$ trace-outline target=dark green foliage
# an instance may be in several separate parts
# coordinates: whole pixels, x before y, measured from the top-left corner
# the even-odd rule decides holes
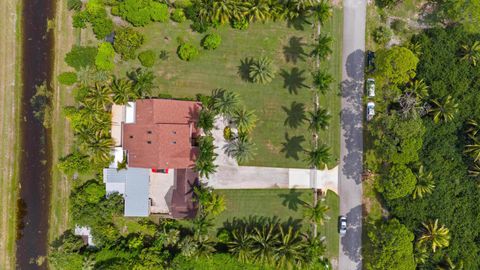
[[[82,12],[77,12],[73,15],[73,19],[72,24],[74,28],[79,28],[83,29],[86,28],[88,20],[88,13],[85,11],[80,11]]]
[[[396,46],[389,49],[382,49],[377,52],[375,61],[376,65],[376,73],[382,80],[385,79],[390,83],[395,84],[404,84],[415,77],[416,73],[415,73],[419,60],[417,56],[411,51],[404,47],[400,47]]]
[[[71,85],[75,84],[77,81],[77,76],[75,72],[64,72],[58,75],[58,81],[62,84],[70,86]]]
[[[80,0],[68,0],[67,2],[67,6],[68,10],[74,10],[79,11],[82,7],[82,1]]]
[[[189,43],[184,43],[180,45],[177,50],[177,54],[181,60],[189,61],[193,59],[198,56],[199,52],[197,48],[193,45]]]
[[[58,164],[59,169],[64,173],[68,175],[71,175],[76,172],[83,174],[89,171],[91,167],[90,168],[91,165],[88,159],[88,157],[78,152],[73,152],[72,154],[68,155],[65,157],[61,158],[59,163]]]
[[[221,43],[221,38],[219,34],[213,33],[205,36],[202,41],[202,45],[205,49],[209,50],[213,50],[217,48]]]
[[[94,66],[95,64],[95,58],[97,54],[97,48],[88,46],[84,47],[80,46],[74,46],[69,53],[66,54],[65,58],[65,62],[70,66],[74,68],[78,71],[80,68],[90,66]]]
[[[114,64],[114,60],[115,52],[113,47],[110,43],[106,42],[104,42],[99,45],[98,52],[95,59],[95,64],[98,69],[103,70],[109,71],[113,70],[115,66]]]
[[[158,2],[151,0],[125,0],[118,5],[118,15],[129,22],[134,26],[144,26],[148,24],[153,21],[166,22],[169,17],[168,7],[166,4]]]
[[[366,264],[364,269],[371,270],[412,270],[416,268],[416,263],[414,262],[413,247],[414,234],[410,231],[396,219],[394,219],[379,225],[374,228],[370,228],[368,235],[367,248],[366,247],[367,252],[364,253]]]
[[[97,39],[103,39],[113,31],[113,22],[108,16],[103,6],[99,5],[100,6],[89,7],[87,4],[87,8],[88,20],[92,27],[92,29]]]
[[[383,26],[379,26],[379,27],[375,29],[372,35],[375,42],[381,45],[383,45],[390,41],[392,34],[391,30],[387,27]]]
[[[152,50],[148,50],[141,52],[138,57],[139,61],[141,62],[142,66],[147,67],[151,67],[155,64],[156,56],[155,52]]]
[[[446,24],[452,24],[452,22],[460,23],[464,26],[467,31],[474,33],[478,33],[478,26],[480,23],[480,1],[478,0],[461,1],[455,0],[437,0],[434,2],[438,5],[438,9],[435,15],[437,19]]]
[[[170,17],[171,17],[172,20],[179,23],[184,22],[186,20],[186,16],[183,10],[184,9],[178,8],[172,12]]]
[[[113,46],[116,52],[119,53],[124,60],[135,59],[136,55],[136,51],[144,42],[144,36],[137,31],[130,27],[124,27],[116,31],[115,36],[114,42]]]
[[[412,193],[415,187],[416,183],[416,178],[411,169],[406,166],[402,164],[397,164],[399,165],[394,165],[389,169],[388,174],[382,176],[380,181],[377,185],[377,189],[381,192],[386,199],[391,200],[401,198],[406,196]]]

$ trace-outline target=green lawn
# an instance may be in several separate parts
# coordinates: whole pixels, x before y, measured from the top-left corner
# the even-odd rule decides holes
[[[239,219],[252,216],[271,217],[279,217],[283,222],[290,218],[297,220],[302,220],[302,202],[312,202],[313,198],[312,190],[306,189],[299,190],[291,189],[263,189],[261,190],[215,190],[215,192],[224,196],[226,201],[226,210],[215,219],[215,227],[220,228],[223,226],[224,222],[231,221],[235,218]],[[339,197],[334,192],[328,191],[325,201],[330,208],[328,215],[331,219],[326,221],[324,226],[319,226],[319,233],[326,236],[327,246],[327,250],[329,257],[338,257],[338,242],[337,219],[339,211]],[[304,229],[307,230],[309,225],[304,223]]]
[[[204,35],[191,31],[187,22],[181,24],[173,23],[155,23],[140,29],[146,37],[146,42],[139,51],[153,49],[158,55],[163,50],[167,51],[169,56],[167,60],[158,60],[153,68],[158,78],[159,92],[168,93],[176,97],[194,97],[196,93],[210,94],[214,88],[224,88],[238,92],[249,109],[254,109],[259,119],[257,126],[253,133],[253,139],[258,149],[255,158],[246,165],[285,167],[306,167],[303,157],[303,150],[308,148],[310,143],[310,135],[304,123],[298,123],[298,114],[313,107],[312,92],[307,88],[311,85],[310,66],[307,55],[312,49],[306,44],[312,44],[313,30],[309,24],[303,24],[303,29],[297,29],[283,21],[262,24],[254,23],[245,31],[235,30],[228,26],[223,26],[208,31],[220,33],[223,42],[217,50],[211,51],[200,49],[200,56],[190,62],[181,61],[176,54],[178,40],[185,40],[200,47],[200,41]],[[332,147],[333,157],[332,165],[336,164],[339,156],[339,115],[340,109],[339,84],[341,77],[341,66],[342,10],[336,9],[330,22],[322,28],[322,32],[333,33],[334,40],[333,53],[326,66],[332,73],[336,80],[331,92],[321,98],[321,104],[329,109],[333,116],[330,129],[322,134],[322,140]],[[272,83],[264,85],[254,84],[242,79],[241,64],[246,58],[269,56],[277,67],[277,75]],[[132,68],[140,66],[139,60],[119,63],[119,75]],[[298,127],[291,127],[286,124],[287,117],[293,120],[293,125],[298,124]],[[291,110],[296,103],[304,107],[299,110]]]

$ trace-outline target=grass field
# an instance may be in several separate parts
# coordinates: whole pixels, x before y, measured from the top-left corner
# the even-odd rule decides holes
[[[215,192],[224,196],[226,201],[226,210],[215,219],[215,226],[220,229],[226,221],[231,221],[235,218],[247,218],[251,216],[268,217],[279,217],[283,222],[289,219],[298,220],[303,220],[302,209],[303,202],[311,202],[313,198],[312,190],[263,189],[265,190],[215,190]],[[327,214],[331,219],[326,221],[324,226],[319,226],[318,232],[326,237],[327,247],[327,251],[330,258],[338,257],[338,244],[337,219],[339,211],[339,197],[334,192],[328,191],[325,202],[330,208]],[[304,230],[309,229],[309,224],[304,224]]]
[[[21,28],[21,20],[18,19],[22,11],[22,1],[5,0],[0,2],[0,23],[1,27],[0,32],[0,106],[1,110],[0,131],[2,138],[0,142],[0,208],[1,213],[0,222],[0,269],[5,270],[15,269],[16,235],[16,216],[18,192],[18,185],[19,155],[20,151],[18,138],[21,138],[19,131],[20,112],[22,87],[21,82],[21,47],[22,43]]]
[[[223,26],[208,32],[216,32],[222,36],[222,43],[218,49],[211,51],[200,49],[200,56],[190,62],[181,61],[176,54],[178,40],[185,40],[200,47],[200,41],[204,35],[190,31],[188,22],[180,24],[171,22],[167,24],[155,23],[141,29],[146,38],[146,42],[140,50],[153,49],[158,55],[163,50],[167,51],[169,56],[167,60],[158,60],[152,69],[157,73],[159,87],[158,92],[168,93],[176,97],[193,97],[198,93],[210,94],[214,88],[224,88],[238,92],[248,108],[256,111],[259,121],[253,133],[253,139],[258,149],[256,157],[246,165],[286,167],[306,167],[303,160],[304,150],[309,148],[310,136],[305,123],[298,121],[298,116],[313,107],[313,95],[309,88],[311,84],[310,72],[312,64],[307,56],[310,52],[314,30],[309,24],[302,24],[303,29],[298,29],[282,21],[262,24],[258,23],[251,24],[248,30],[242,31],[233,29],[229,26]],[[339,114],[340,108],[339,85],[341,77],[341,32],[343,19],[341,9],[336,9],[330,22],[321,31],[331,33],[335,41],[333,45],[333,53],[326,66],[335,77],[335,83],[332,87],[332,91],[321,97],[321,104],[328,108],[333,117],[330,129],[321,135],[321,139],[332,147],[333,159],[332,165],[336,165],[339,154]],[[270,84],[262,85],[254,84],[243,79],[242,63],[245,59],[261,57],[266,55],[272,59],[277,68],[277,76]],[[119,74],[123,75],[129,69],[141,66],[138,60],[119,63]],[[292,127],[286,124],[286,118],[293,119]]]

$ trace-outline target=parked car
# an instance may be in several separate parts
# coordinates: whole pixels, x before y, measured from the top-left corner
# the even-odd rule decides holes
[[[375,106],[374,102],[371,102],[371,101],[367,103],[367,113],[366,118],[367,116],[367,121],[371,120],[374,117],[375,113]]]
[[[339,231],[340,235],[344,235],[346,234],[347,226],[347,220],[345,216],[340,216],[339,221]]]
[[[375,69],[375,65],[374,61],[375,57],[375,53],[371,51],[367,51],[366,58],[367,70],[372,71],[376,70]]]
[[[366,82],[366,88],[368,96],[369,97],[375,97],[375,80],[372,78],[368,78]]]

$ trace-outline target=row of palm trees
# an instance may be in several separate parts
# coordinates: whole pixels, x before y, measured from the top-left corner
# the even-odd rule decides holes
[[[225,0],[221,1],[211,0],[197,0],[195,3],[196,13],[198,18],[201,22],[225,24],[243,20],[265,22],[265,21],[286,19],[291,20],[295,19],[301,16],[307,16],[313,14],[321,14],[328,4],[328,0],[289,0],[285,1],[265,0]]]

